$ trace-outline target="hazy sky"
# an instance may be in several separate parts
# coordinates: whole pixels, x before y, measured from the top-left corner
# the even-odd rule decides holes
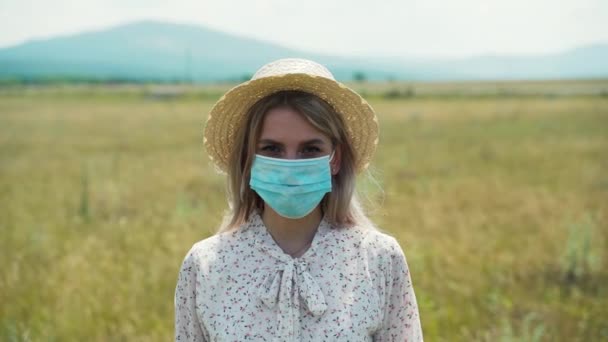
[[[608,0],[378,0],[374,1],[348,0],[241,0],[237,1],[177,0],[0,0],[0,47],[13,45],[32,38],[45,38],[58,35],[98,29],[143,19],[200,24],[214,29],[278,43],[285,46],[321,53],[342,55],[423,56],[451,57],[484,54],[538,54],[558,51],[582,45],[600,42],[608,43]]]

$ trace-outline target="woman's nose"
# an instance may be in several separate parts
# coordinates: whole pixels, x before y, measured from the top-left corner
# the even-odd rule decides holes
[[[297,150],[287,150],[285,155],[285,159],[296,159],[298,158],[298,154]]]

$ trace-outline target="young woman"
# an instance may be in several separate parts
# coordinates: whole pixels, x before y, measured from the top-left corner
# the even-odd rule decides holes
[[[228,91],[211,110],[205,129],[205,145],[210,157],[217,167],[228,174],[230,212],[218,234],[194,244],[185,258],[179,273],[175,296],[175,340],[183,341],[423,341],[417,305],[405,257],[395,239],[377,230],[360,208],[354,191],[356,174],[366,169],[377,145],[378,127],[374,111],[358,94],[336,81],[327,69],[311,60],[283,59],[265,65],[248,81]]]

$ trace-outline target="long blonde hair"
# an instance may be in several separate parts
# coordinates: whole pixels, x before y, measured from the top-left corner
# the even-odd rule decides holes
[[[255,209],[263,210],[263,200],[249,186],[251,168],[256,152],[257,143],[261,134],[265,114],[272,109],[280,107],[286,107],[294,110],[300,114],[314,127],[330,139],[335,149],[339,149],[341,154],[341,163],[339,172],[332,177],[332,191],[326,194],[321,203],[321,207],[326,219],[334,226],[343,227],[358,225],[373,226],[362,210],[355,192],[355,156],[350,145],[342,117],[327,103],[315,95],[300,91],[280,91],[261,99],[248,110],[245,120],[237,132],[234,148],[230,157],[227,171],[228,175],[228,199],[230,208],[219,231],[221,232],[234,229],[245,223]]]

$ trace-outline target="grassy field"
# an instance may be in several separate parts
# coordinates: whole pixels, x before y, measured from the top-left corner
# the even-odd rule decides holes
[[[608,81],[538,83],[355,85],[368,95],[380,118],[381,141],[371,174],[362,176],[359,184],[374,220],[381,228],[397,237],[406,252],[419,302],[426,341],[608,341]],[[192,244],[214,232],[226,207],[223,176],[215,173],[202,147],[202,132],[206,114],[223,88],[137,86],[107,87],[66,86],[0,89],[0,341],[167,341],[173,338],[173,296],[179,264]]]

